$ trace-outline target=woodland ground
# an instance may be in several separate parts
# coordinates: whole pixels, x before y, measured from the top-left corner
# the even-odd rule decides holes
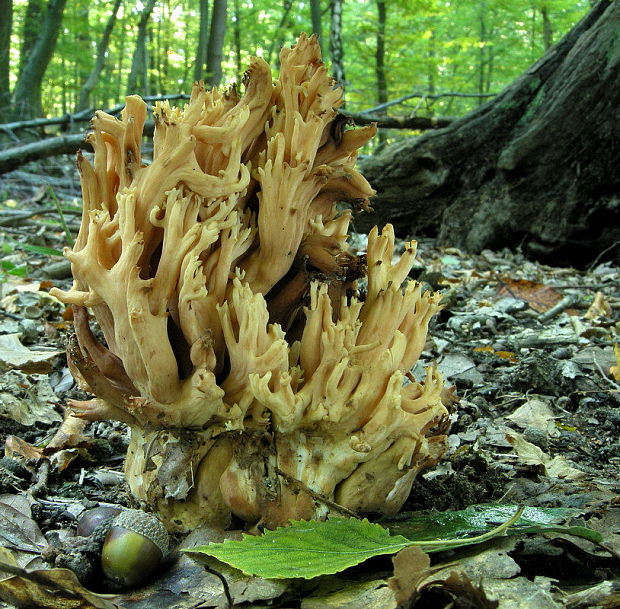
[[[500,539],[478,552],[474,568],[471,555],[434,555],[434,563],[455,559],[464,564],[460,586],[446,579],[422,588],[414,607],[547,608],[620,607],[620,475],[620,384],[608,371],[616,364],[612,344],[620,342],[620,289],[617,270],[602,258],[586,271],[542,266],[513,251],[492,252],[470,255],[423,240],[412,276],[444,292],[445,306],[434,321],[422,360],[413,374],[435,361],[459,399],[453,407],[448,456],[438,467],[418,479],[403,510],[458,510],[473,504],[492,502],[575,509],[576,521],[603,532],[605,549],[565,536]],[[0,263],[2,298],[0,302],[0,440],[7,453],[0,463],[0,530],[7,546],[6,521],[1,502],[16,495],[30,496],[31,518],[21,523],[36,526],[49,542],[66,534],[81,511],[99,502],[128,504],[121,470],[128,437],[121,423],[93,423],[60,440],[57,435],[66,399],[84,397],[73,384],[63,351],[70,323],[64,306],[47,295],[50,286],[70,286],[70,268],[60,257],[45,255],[41,247],[62,249],[67,238],[54,201],[78,206],[79,188],[73,167],[55,160],[40,173],[50,177],[40,183],[36,166],[3,176],[0,182]],[[296,586],[244,583],[234,597],[244,607],[396,607],[385,582],[391,571],[390,558],[374,560],[343,575]],[[128,608],[224,606],[220,581],[190,563],[175,567],[147,588],[119,597],[113,602]],[[79,221],[79,207],[63,216],[74,235]],[[30,568],[45,568],[32,549],[27,563]],[[353,235],[353,245],[363,251],[364,237]],[[90,599],[79,607],[109,606]]]

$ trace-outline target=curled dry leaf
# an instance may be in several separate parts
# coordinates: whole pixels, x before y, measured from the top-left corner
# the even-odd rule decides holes
[[[394,593],[397,602],[399,606],[414,602],[418,596],[419,588],[420,583],[426,579],[430,574],[430,557],[419,547],[411,546],[402,550],[392,558],[394,569],[394,575],[388,579],[388,585]]]

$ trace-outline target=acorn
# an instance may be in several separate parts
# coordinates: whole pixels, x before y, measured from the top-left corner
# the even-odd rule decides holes
[[[124,587],[132,587],[142,582],[157,570],[168,551],[169,540],[167,531],[161,521],[153,515],[137,510],[124,510],[113,519],[104,541],[101,556],[101,566],[106,577],[112,581]]]
[[[76,535],[85,537],[89,537],[101,524],[110,521],[120,513],[122,509],[111,506],[99,506],[95,508],[87,510],[82,514],[78,521],[76,529]]]

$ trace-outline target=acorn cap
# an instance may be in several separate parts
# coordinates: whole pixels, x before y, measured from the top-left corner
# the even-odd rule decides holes
[[[163,557],[168,553],[169,545],[169,539],[167,530],[159,519],[155,515],[138,510],[128,509],[123,511],[114,518],[111,523],[111,527],[121,527],[139,534],[152,541],[160,550]]]

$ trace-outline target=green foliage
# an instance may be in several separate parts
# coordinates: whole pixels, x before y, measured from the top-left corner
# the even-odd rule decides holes
[[[308,521],[292,521],[291,526],[269,531],[260,536],[246,535],[242,541],[228,540],[222,543],[192,548],[186,552],[207,554],[234,566],[249,575],[259,575],[266,578],[312,578],[320,575],[336,573],[378,555],[393,554],[411,544],[405,537],[392,535],[384,528],[365,519],[335,518],[324,522]]]
[[[308,521],[292,521],[290,526],[266,532],[260,536],[247,535],[240,541],[229,540],[184,550],[191,554],[212,556],[239,569],[249,575],[256,575],[266,578],[312,578],[323,575],[336,573],[376,556],[394,554],[406,547],[417,546],[428,552],[432,552],[473,545],[504,534],[523,534],[560,533],[579,536],[594,542],[602,541],[599,534],[584,527],[564,527],[559,524],[574,515],[575,511],[558,508],[519,508],[513,505],[475,505],[461,511],[411,515],[403,522],[389,525],[389,530],[378,524],[352,518],[333,518],[324,522]]]
[[[418,513],[400,514],[397,522],[385,522],[391,533],[402,535],[413,541],[424,541],[451,538],[457,539],[487,533],[510,518],[518,507],[514,505],[497,505],[481,504],[468,506],[465,510],[428,513]],[[519,520],[508,529],[505,534],[514,534],[555,532],[559,529],[567,531],[566,527],[557,526],[578,515],[578,510],[563,508],[549,508],[525,507]],[[600,541],[598,534],[591,530],[578,527],[570,527],[576,531],[570,533],[595,541]]]
[[[0,282],[6,281],[7,275],[10,275],[18,277],[23,277],[27,276],[28,272],[28,267],[24,264],[17,265],[9,260],[0,260]]]
[[[544,52],[543,11],[547,14],[553,41],[559,40],[589,9],[589,0],[455,0],[451,2],[436,0],[388,0],[387,4],[386,61],[389,100],[412,94],[430,95],[450,92],[480,94],[499,92]],[[72,112],[77,101],[80,88],[94,64],[98,43],[108,20],[113,3],[106,0],[75,0],[68,3],[54,57],[47,71],[43,92],[44,109],[49,116]],[[144,95],[172,94],[190,91],[199,29],[199,0],[158,0],[149,25],[148,49],[149,77],[145,90],[135,92]],[[279,46],[293,42],[300,31],[312,31],[309,2],[293,2],[291,11],[284,17],[286,3],[263,0],[239,0],[229,4],[223,63],[224,83],[239,80],[234,30],[238,28],[242,65],[255,54],[275,62]],[[378,14],[376,0],[349,0],[344,3],[343,34],[348,109],[355,112],[374,107],[377,97],[375,58]],[[112,36],[103,73],[93,94],[95,107],[111,107],[121,102],[131,62],[142,3],[126,0],[121,8]],[[412,99],[390,110],[395,114],[440,115],[449,116],[462,115],[486,98],[441,97],[437,99],[421,97]],[[22,28],[27,4],[24,0],[14,2],[14,25],[11,49],[12,81],[16,79]],[[329,1],[322,0],[323,36],[329,37]]]
[[[27,243],[18,244],[20,248],[24,250],[43,255],[52,256],[56,256],[63,257],[63,252],[57,249],[43,246],[29,244]]]

